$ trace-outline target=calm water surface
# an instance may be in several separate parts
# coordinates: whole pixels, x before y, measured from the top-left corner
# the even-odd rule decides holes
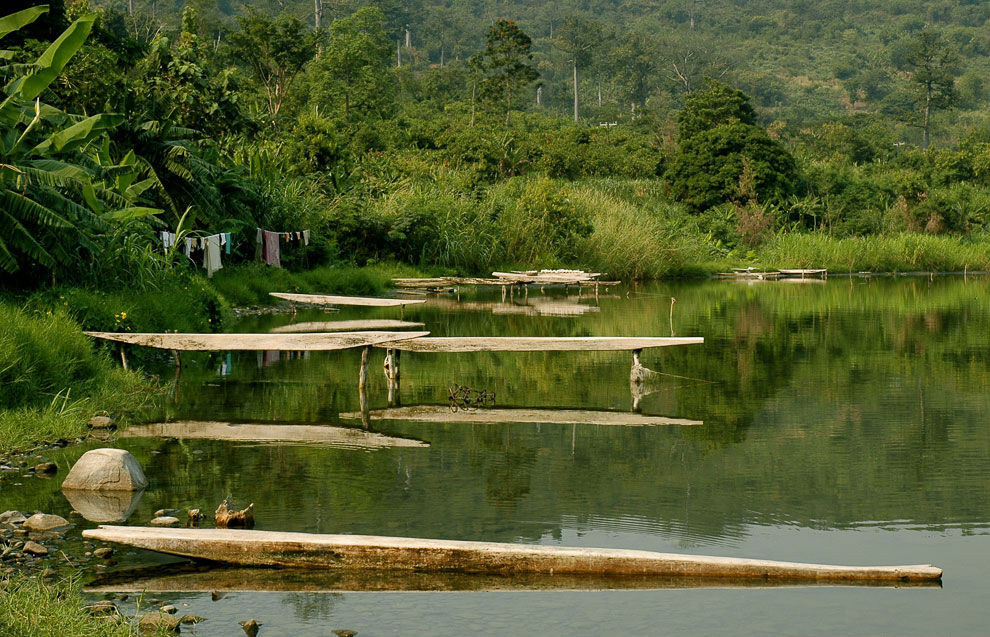
[[[214,602],[208,593],[157,594],[209,620],[195,629],[201,635],[244,635],[236,621],[253,618],[265,624],[261,635],[324,635],[343,627],[370,635],[813,634],[990,634],[990,295],[990,280],[969,278],[830,279],[827,283],[740,283],[719,281],[622,287],[596,298],[556,289],[504,301],[497,290],[446,297],[407,309],[405,319],[423,321],[434,335],[669,335],[706,337],[706,344],[647,351],[642,362],[661,373],[637,396],[630,390],[628,353],[482,353],[451,355],[403,354],[400,404],[445,406],[451,382],[496,392],[497,407],[629,411],[703,422],[695,426],[624,427],[587,424],[468,424],[454,415],[439,424],[373,418],[370,429],[396,440],[429,446],[374,446],[120,437],[116,444],[137,455],[151,481],[126,523],[145,524],[158,507],[213,509],[227,494],[255,505],[258,529],[368,534],[623,548],[843,564],[935,564],[945,569],[942,588],[713,588],[593,591],[411,592],[240,592]],[[295,357],[242,353],[185,355],[183,373],[163,414],[167,419],[298,425],[357,426],[359,351],[342,351]],[[73,509],[58,490],[58,480],[3,481],[0,507],[66,513]],[[354,309],[331,314],[316,310],[241,320],[235,331],[262,331],[291,322],[398,317],[397,309]],[[372,410],[388,407],[381,350],[374,351],[368,393]],[[151,553],[123,551],[117,570],[167,562]],[[75,448],[56,456],[63,473],[84,449]]]

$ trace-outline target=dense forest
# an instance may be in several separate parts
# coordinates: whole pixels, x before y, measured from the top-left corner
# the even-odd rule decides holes
[[[116,288],[143,287],[197,266],[180,249],[183,239],[230,232],[227,264],[256,260],[256,228],[312,232],[312,242],[282,252],[283,267],[398,262],[438,271],[480,273],[505,265],[589,267],[624,279],[686,274],[769,254],[797,265],[847,265],[856,269],[938,269],[990,267],[984,229],[990,213],[990,29],[990,7],[980,2],[924,2],[676,0],[638,3],[481,3],[180,0],[55,1],[44,13],[33,0],[17,0],[3,33],[5,82],[0,263],[6,288],[54,282]],[[860,247],[849,238],[870,238],[882,257],[826,258]],[[161,231],[178,237],[162,250]],[[932,235],[955,237],[951,242],[925,242]]]

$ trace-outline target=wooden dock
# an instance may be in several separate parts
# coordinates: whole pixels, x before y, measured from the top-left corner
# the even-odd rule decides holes
[[[295,303],[318,305],[346,306],[381,307],[402,307],[408,305],[425,303],[425,299],[397,299],[324,295],[281,293],[271,292],[271,296]]]
[[[243,442],[278,443],[291,443],[363,450],[395,447],[414,448],[430,447],[428,443],[414,439],[388,436],[378,433],[354,428],[325,425],[293,425],[258,423],[240,423],[201,421],[176,421],[126,427],[117,435],[122,438],[152,438],[165,437],[185,439],[204,439]]]
[[[572,547],[354,535],[328,535],[250,530],[101,526],[81,533],[84,539],[109,542],[186,557],[247,566],[387,571],[445,571],[469,573],[511,575],[531,573],[578,575],[700,577],[715,579],[794,580],[821,582],[872,581],[882,582],[939,581],[943,570],[929,565],[889,566],[838,566],[723,557],[659,553],[636,550]]]
[[[296,333],[311,333],[374,330],[390,330],[420,328],[424,327],[425,323],[390,319],[380,320],[353,320],[318,322],[307,322],[295,323],[270,329],[269,333],[275,334]]]
[[[328,351],[384,344],[427,336],[430,332],[365,331],[359,332],[285,334],[223,333],[219,334],[163,333],[131,333],[83,332],[90,337],[122,343],[176,351],[224,351],[235,350],[258,351]]]
[[[565,425],[626,426],[702,426],[703,421],[644,415],[633,412],[562,409],[505,408],[500,407],[482,408],[452,412],[449,406],[431,405],[421,405],[373,410],[367,415],[373,420],[390,420],[468,424],[491,424],[522,423]],[[343,420],[363,419],[362,413],[349,412],[338,415]]]
[[[576,270],[534,270],[530,271],[492,272],[492,278],[475,277],[394,278],[393,283],[399,288],[432,290],[437,291],[452,287],[465,286],[495,286],[508,287],[532,285],[554,285],[594,287],[618,285],[621,281],[604,281],[600,279],[603,273],[587,272]]]
[[[644,349],[679,345],[700,344],[704,343],[704,337],[422,337],[409,340],[375,344],[375,346],[395,350],[436,353],[497,352],[574,351],[639,351]]]
[[[818,269],[780,269],[780,273],[782,277],[787,278],[811,279],[815,278],[822,279],[827,279],[828,270],[824,268]]]

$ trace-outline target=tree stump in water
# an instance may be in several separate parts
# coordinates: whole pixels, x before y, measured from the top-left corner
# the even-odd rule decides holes
[[[215,513],[215,524],[216,528],[239,528],[252,529],[254,526],[253,503],[241,511],[237,511],[230,495],[220,505]]]

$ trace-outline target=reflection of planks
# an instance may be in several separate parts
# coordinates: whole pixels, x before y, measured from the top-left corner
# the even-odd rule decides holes
[[[714,275],[714,278],[743,279],[758,280],[772,280],[780,277],[780,271],[766,271],[768,272],[741,270],[728,273],[721,273]]]
[[[177,421],[127,427],[118,435],[125,438],[171,437],[175,438],[265,442],[289,442],[324,445],[333,447],[366,449],[389,447],[429,447],[428,443],[413,439],[392,437],[360,429],[323,425],[294,425],[197,421]]]
[[[424,323],[389,319],[382,320],[357,320],[322,322],[307,322],[291,324],[271,329],[270,333],[276,334],[291,333],[307,333],[373,330],[388,330],[424,327]]]
[[[390,343],[395,341],[426,336],[430,332],[404,332],[370,331],[322,334],[235,334],[126,333],[84,332],[89,336],[101,339],[162,349],[185,351],[225,351],[229,350],[270,351],[327,351]]]
[[[818,269],[780,269],[781,276],[787,278],[794,278],[796,277],[802,279],[815,278],[819,278],[823,279],[827,278],[828,269],[823,268]]]
[[[624,590],[804,586],[833,586],[837,583],[787,579],[765,580],[741,578],[722,578],[718,579],[684,576],[638,576],[612,577],[599,575],[525,574],[511,576],[487,575],[445,572],[377,571],[342,569],[326,570],[211,567],[192,564],[177,564],[103,574],[83,588],[86,593],[183,592],[301,592],[314,593],[412,591],[470,591],[477,592],[543,590]],[[890,586],[938,586],[938,582],[889,582]],[[838,583],[842,585],[884,585],[884,582],[857,581]]]
[[[554,546],[352,535],[330,535],[249,530],[102,526],[82,532],[85,539],[113,542],[186,557],[251,566],[275,566],[326,569],[342,568],[376,570],[446,571],[511,575],[524,573],[641,576],[649,575],[724,578],[780,579],[818,581],[883,581],[940,580],[943,570],[929,565],[893,566],[836,566],[708,556],[658,553],[634,550]]]
[[[298,303],[321,305],[336,305],[382,307],[393,307],[424,303],[423,299],[393,299],[362,297],[281,293],[272,292],[271,296]]]
[[[452,352],[511,351],[521,352],[530,351],[634,351],[643,349],[678,345],[699,344],[705,342],[703,337],[431,337],[427,337],[375,346],[400,350],[420,352]]]
[[[452,413],[448,406],[421,405],[415,406],[374,410],[369,413],[371,419],[476,424],[529,423],[552,424],[572,424],[614,426],[696,426],[703,425],[702,421],[643,415],[639,413],[584,410],[553,409],[503,408],[487,408],[468,411],[462,410]],[[339,414],[342,420],[360,419],[362,414],[355,412]]]
[[[575,300],[541,297],[533,296],[519,303],[509,302],[460,302],[454,299],[445,297],[434,297],[427,302],[430,307],[441,307],[459,311],[489,311],[497,315],[559,316],[581,316],[587,313],[599,312],[600,308],[594,305],[580,303]]]

